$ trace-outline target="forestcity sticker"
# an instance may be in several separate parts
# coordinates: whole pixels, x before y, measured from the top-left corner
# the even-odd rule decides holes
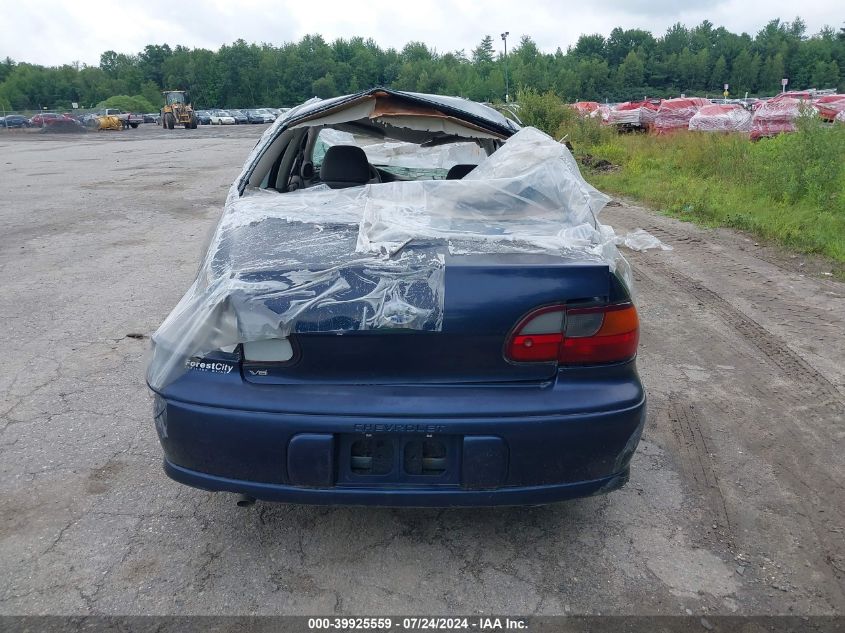
[[[228,374],[233,370],[234,366],[228,363],[196,360],[190,359],[185,362],[185,369],[222,374]]]

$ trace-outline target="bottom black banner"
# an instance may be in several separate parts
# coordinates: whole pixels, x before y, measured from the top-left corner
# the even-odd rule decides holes
[[[419,631],[505,631],[541,633],[670,633],[696,631],[704,633],[845,633],[845,618],[838,616],[687,616],[546,616],[526,617],[509,615],[437,616],[414,615],[410,616],[243,616],[0,616],[0,632],[5,633],[238,633],[305,633],[319,631],[363,631],[384,632]]]

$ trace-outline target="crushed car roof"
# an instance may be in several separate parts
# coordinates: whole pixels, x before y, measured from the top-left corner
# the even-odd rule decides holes
[[[362,92],[321,100],[312,100],[292,109],[285,114],[281,128],[285,129],[312,118],[316,115],[323,115],[335,109],[342,110],[358,102],[380,98],[392,98],[425,107],[433,107],[445,114],[472,123],[494,133],[507,137],[517,132],[520,128],[517,124],[492,108],[488,106],[459,97],[399,91],[381,87],[376,87]]]

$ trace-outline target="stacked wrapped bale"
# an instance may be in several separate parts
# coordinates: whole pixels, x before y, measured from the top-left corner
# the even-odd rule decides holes
[[[707,99],[696,97],[682,98],[670,99],[662,101],[656,115],[654,122],[654,128],[658,134],[661,134],[681,129],[685,130],[689,128],[689,122],[702,106],[711,105]]]
[[[750,139],[755,140],[765,137],[775,136],[782,133],[794,132],[796,128],[796,120],[803,113],[809,113],[818,112],[815,106],[807,99],[785,95],[782,95],[759,104],[753,114]]]
[[[579,102],[575,102],[572,106],[581,117],[594,117],[599,116],[599,103],[592,101],[581,101]]]
[[[750,132],[751,128],[752,114],[739,104],[709,104],[701,107],[690,119],[688,129],[692,131],[723,132]]]
[[[814,100],[814,105],[818,111],[821,119],[829,122],[834,121],[840,113],[845,112],[845,95],[841,94],[834,94],[830,95],[825,95]]]
[[[608,123],[620,126],[630,127],[647,128],[651,127],[655,119],[658,109],[658,105],[648,101],[641,101],[637,102],[626,102],[619,104],[611,109],[608,114]]]

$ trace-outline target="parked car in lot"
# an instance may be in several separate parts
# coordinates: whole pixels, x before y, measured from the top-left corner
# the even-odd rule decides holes
[[[207,125],[211,124],[211,116],[209,111],[199,110],[200,111],[195,111],[195,115],[197,119],[198,124],[203,125]]]
[[[79,118],[79,122],[86,127],[93,129],[97,129],[99,126],[99,115],[95,113],[88,113],[83,115]]]
[[[236,123],[236,119],[227,111],[223,110],[212,110],[209,114],[210,125],[232,125]]]
[[[262,109],[251,109],[245,111],[249,123],[263,124],[273,122],[276,118],[269,112]]]
[[[438,506],[537,504],[612,491],[625,483],[645,419],[645,394],[636,369],[639,318],[631,298],[629,270],[594,215],[609,199],[585,182],[567,148],[534,128],[522,128],[489,107],[459,98],[378,89],[300,105],[253,149],[233,187],[195,283],[153,336],[154,350],[146,378],[154,394],[154,421],[164,452],[164,469],[172,479],[203,489],[241,493],[246,504],[256,498],[297,503]]]
[[[235,120],[235,124],[245,124],[249,123],[248,118],[245,113],[240,110],[234,109],[235,110],[230,109],[228,112]]]
[[[160,120],[160,113],[154,112],[156,113],[146,113],[142,115],[144,123],[153,123],[158,124]]]
[[[30,118],[30,124],[33,126],[42,126],[47,124],[51,121],[63,118],[63,116],[57,113],[49,112],[45,112],[37,114]]]
[[[47,112],[33,116],[29,121],[31,126],[44,127],[48,127],[52,126],[61,127],[65,129],[75,129],[76,126],[81,126],[80,120],[64,113],[60,114]]]
[[[13,128],[27,128],[32,126],[30,119],[22,115],[16,114],[11,114],[0,118],[0,127]]]

